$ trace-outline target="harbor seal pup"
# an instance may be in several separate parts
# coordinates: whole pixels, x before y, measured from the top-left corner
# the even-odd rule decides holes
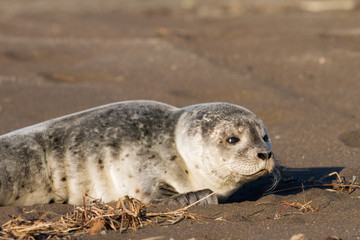
[[[41,123],[0,136],[0,205],[30,205],[56,202],[80,204],[84,194],[110,202],[126,195],[136,198],[146,203],[175,203],[190,204],[213,192],[213,196],[204,200],[203,204],[211,204],[226,198],[243,184],[256,179],[273,171],[275,166],[274,155],[271,150],[270,138],[261,120],[250,111],[242,107],[227,103],[208,103],[179,108],[152,101],[128,101],[106,105]]]

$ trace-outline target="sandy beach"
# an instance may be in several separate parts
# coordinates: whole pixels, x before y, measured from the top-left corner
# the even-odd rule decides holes
[[[99,0],[59,1],[37,0],[0,0],[0,134],[92,107],[113,102],[137,99],[156,100],[180,107],[198,103],[224,101],[244,106],[259,116],[266,126],[272,141],[273,150],[284,173],[278,188],[273,193],[264,194],[270,179],[266,177],[243,187],[225,204],[190,208],[189,212],[217,218],[188,219],[172,225],[150,224],[136,231],[107,231],[93,235],[86,234],[72,237],[78,239],[257,239],[360,239],[360,192],[357,188],[349,195],[345,189],[321,186],[318,182],[335,183],[337,176],[323,177],[336,171],[348,184],[353,178],[358,185],[360,181],[360,1],[323,0],[265,1],[230,0],[220,1],[191,0],[173,1],[157,0],[151,1]],[[63,204],[51,204],[31,207],[0,207],[0,225],[21,214],[31,221],[48,211],[58,214],[71,212],[74,206]],[[304,212],[300,206],[312,206]],[[156,211],[166,211],[166,207],[158,207]]]

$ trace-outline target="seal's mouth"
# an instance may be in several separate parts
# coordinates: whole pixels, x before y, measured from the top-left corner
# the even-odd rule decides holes
[[[271,161],[267,161],[264,167],[258,171],[252,174],[246,175],[245,176],[245,177],[252,178],[259,178],[268,174],[271,174],[274,170],[274,166],[275,164],[273,156],[270,160]]]

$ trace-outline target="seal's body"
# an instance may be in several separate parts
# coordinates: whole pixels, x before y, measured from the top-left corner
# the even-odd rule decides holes
[[[57,202],[81,203],[83,194],[102,199],[107,202],[129,195],[145,202],[160,202],[169,199],[186,199],[187,203],[193,202],[197,199],[212,191],[219,197],[226,198],[243,184],[273,171],[275,165],[269,137],[261,121],[253,113],[242,107],[226,103],[211,103],[195,105],[179,109],[169,105],[150,101],[129,101],[107,105],[48,121],[0,136],[0,205],[30,205]],[[214,198],[207,203],[216,203]]]

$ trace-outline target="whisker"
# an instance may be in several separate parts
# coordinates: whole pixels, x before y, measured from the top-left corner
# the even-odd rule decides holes
[[[225,163],[227,164],[223,164],[217,167],[217,169],[216,169],[212,172],[221,173],[228,173],[230,168],[232,170],[233,170],[237,168],[238,166],[238,164],[232,163]]]
[[[277,186],[281,179],[281,172],[280,172],[278,167],[275,167],[272,173],[273,177],[273,179],[274,179],[272,184],[266,191],[266,192],[270,192],[274,190]]]

